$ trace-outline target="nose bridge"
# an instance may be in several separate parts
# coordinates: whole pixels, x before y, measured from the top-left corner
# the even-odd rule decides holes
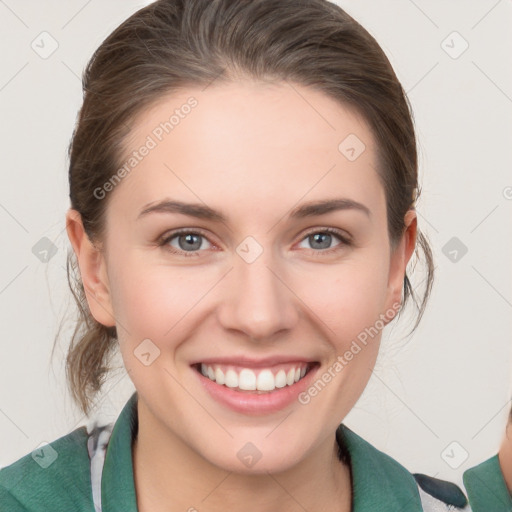
[[[297,313],[293,298],[293,294],[282,281],[284,276],[281,276],[283,266],[279,265],[270,247],[264,248],[249,237],[237,247],[233,270],[230,274],[228,286],[229,290],[225,297],[221,310],[221,321],[224,328],[241,330],[247,335],[256,340],[262,340],[270,337],[275,333],[292,327],[297,319]]]

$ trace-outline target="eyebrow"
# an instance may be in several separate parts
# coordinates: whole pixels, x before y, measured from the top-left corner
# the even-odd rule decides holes
[[[169,200],[167,199],[153,204],[149,203],[138,215],[138,219],[152,213],[176,213],[207,220],[223,223],[227,223],[227,218],[220,212],[200,203],[187,203],[175,200]],[[337,198],[327,200],[313,201],[302,205],[293,209],[289,214],[289,218],[303,218],[321,215],[340,210],[352,210],[361,211],[371,218],[371,213],[368,207],[356,201],[346,198]]]

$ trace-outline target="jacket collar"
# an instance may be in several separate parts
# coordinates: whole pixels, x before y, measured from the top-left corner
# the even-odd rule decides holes
[[[137,402],[138,395],[136,391],[127,402],[114,425],[106,451],[101,484],[101,499],[103,512],[138,512],[137,506],[133,472],[132,449],[132,443],[138,432]]]
[[[413,476],[397,462],[375,448],[344,425],[342,423],[336,431],[336,438],[340,447],[344,448],[350,463],[352,479],[353,501],[353,512],[365,512],[375,510],[406,510],[410,512],[421,512],[422,508],[417,486]],[[132,459],[132,443],[138,431],[137,400],[138,396],[135,391],[122,410],[114,426],[106,452],[102,478],[102,504],[103,512],[137,512]]]
[[[512,498],[507,488],[499,463],[498,454],[494,456],[482,463],[464,472],[463,479],[471,507],[473,512],[487,512],[490,510],[512,510]]]
[[[423,511],[416,482],[411,473],[389,456],[378,450],[347,427],[341,424],[337,430],[336,435],[339,445],[344,445],[349,453],[352,478],[353,506],[353,512],[366,512],[376,510],[406,510],[410,512]]]

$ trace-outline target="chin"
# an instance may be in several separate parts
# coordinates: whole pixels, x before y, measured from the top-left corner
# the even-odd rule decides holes
[[[283,430],[273,438],[275,432],[269,435],[269,429],[267,428],[257,433],[252,428],[245,432],[233,432],[233,438],[226,439],[224,435],[222,440],[213,438],[208,438],[206,446],[196,446],[196,449],[201,456],[215,466],[229,472],[248,475],[255,475],[284,472],[296,466],[308,456],[308,450],[314,443],[306,441],[307,433],[301,434],[290,424],[288,428]]]

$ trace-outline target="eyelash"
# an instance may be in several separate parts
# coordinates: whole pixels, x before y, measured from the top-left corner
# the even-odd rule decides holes
[[[353,245],[351,239],[342,232],[333,228],[323,228],[321,229],[315,229],[306,233],[300,241],[301,242],[311,235],[319,233],[335,235],[340,240],[340,244],[331,248],[319,250],[310,249],[316,257],[336,252],[344,247],[349,247]],[[200,256],[200,251],[187,251],[177,250],[167,245],[171,240],[180,235],[187,234],[198,235],[208,239],[208,236],[200,230],[183,229],[172,232],[160,238],[158,241],[158,246],[161,247],[173,254],[183,255],[185,257],[195,257]]]

